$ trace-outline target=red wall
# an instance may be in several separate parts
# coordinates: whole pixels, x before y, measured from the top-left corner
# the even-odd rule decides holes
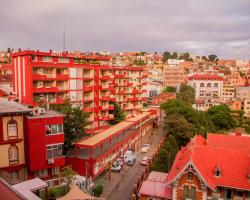
[[[64,134],[52,135],[46,135],[45,130],[45,125],[54,124],[59,124],[63,123],[63,117],[52,117],[50,118],[26,119],[26,152],[27,164],[29,171],[33,171],[50,168],[57,166],[64,166],[65,164],[65,158],[63,157],[57,158],[55,159],[53,164],[49,164],[47,163],[46,154],[46,145],[51,144],[64,143]]]

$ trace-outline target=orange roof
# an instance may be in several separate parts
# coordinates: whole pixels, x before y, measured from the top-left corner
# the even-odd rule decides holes
[[[250,154],[250,137],[238,136],[233,136],[218,134],[208,134],[207,140],[200,136],[195,136],[193,140],[180,150],[177,155],[168,176],[168,182],[173,182],[176,178],[180,176],[182,170],[186,168],[188,164],[192,164],[196,171],[204,180],[208,187],[214,190],[216,186],[221,186],[240,189],[245,190],[250,190],[250,185],[248,179],[249,172]],[[216,166],[220,166],[221,173],[221,177],[216,177],[214,173]]]

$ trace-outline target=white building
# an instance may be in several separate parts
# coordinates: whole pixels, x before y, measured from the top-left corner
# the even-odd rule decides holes
[[[221,98],[222,94],[223,82],[223,77],[217,75],[201,74],[195,74],[197,75],[190,76],[188,79],[188,85],[192,86],[195,90],[195,97],[196,99],[205,98]]]

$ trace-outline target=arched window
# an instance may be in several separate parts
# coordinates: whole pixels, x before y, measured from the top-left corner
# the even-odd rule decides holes
[[[183,189],[183,197],[184,199],[189,198],[189,186],[185,185]]]
[[[10,146],[8,151],[9,157],[9,163],[10,165],[17,164],[18,164],[19,160],[18,149],[16,146]]]
[[[196,198],[196,189],[193,185],[190,190],[190,198],[193,200],[197,199]]]
[[[200,87],[204,87],[204,83],[202,83],[201,82]]]
[[[215,82],[214,87],[218,87],[218,83],[216,83]]]
[[[7,128],[8,138],[11,139],[16,139],[17,137],[18,129],[16,120],[10,119],[12,120],[9,120],[7,124]]]
[[[208,82],[207,87],[211,87],[211,83],[209,83]]]

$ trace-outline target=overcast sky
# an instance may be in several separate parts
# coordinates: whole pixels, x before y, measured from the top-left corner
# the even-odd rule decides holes
[[[193,54],[203,55],[216,54],[220,57],[229,58],[250,59],[250,0],[140,0],[0,0],[0,49],[4,49],[8,47],[26,49],[26,48],[46,50],[51,49],[61,51],[63,47],[63,27],[65,17],[66,31],[66,49],[70,51],[74,50],[91,51],[107,50],[112,51],[146,51],[153,52],[174,51],[183,52],[187,51]]]

